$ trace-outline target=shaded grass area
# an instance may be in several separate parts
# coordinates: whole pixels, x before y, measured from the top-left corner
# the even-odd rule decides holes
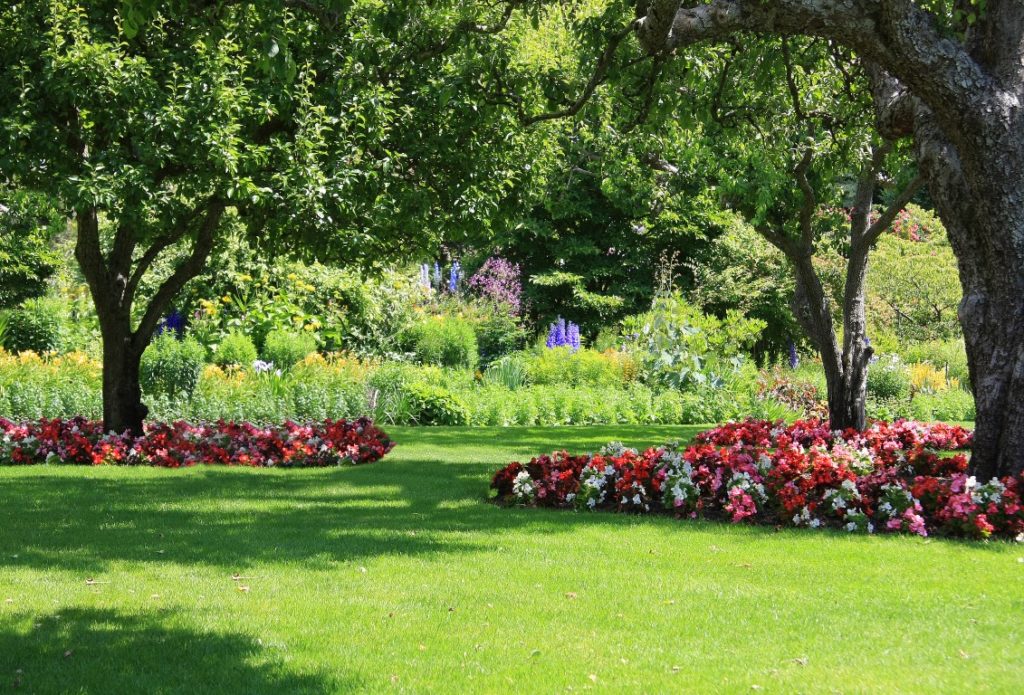
[[[506,461],[564,447],[582,453],[615,438],[638,446],[691,437],[700,427],[590,427],[586,428],[389,428],[399,445],[383,462],[362,467],[322,470],[8,468],[0,470],[0,693],[16,684],[22,692],[449,692],[562,691],[633,692],[795,692],[1016,692],[1024,675],[1024,548],[1004,543],[977,544],[903,537],[870,537],[617,515],[500,508],[485,502],[489,475]]]

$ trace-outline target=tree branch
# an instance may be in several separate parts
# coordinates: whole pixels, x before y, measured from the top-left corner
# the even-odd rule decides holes
[[[76,236],[75,257],[89,287],[95,303],[102,309],[109,307],[108,296],[105,291],[108,284],[108,273],[101,249],[97,211],[95,207],[86,207],[76,211]],[[107,312],[101,310],[100,314],[101,320]]]
[[[499,33],[506,28],[517,6],[523,4],[523,0],[506,0],[505,8],[500,19],[495,24],[485,24],[472,20],[463,20],[457,23],[445,38],[435,44],[426,47],[415,54],[415,59],[422,60],[442,54],[448,50],[455,42],[460,37],[467,34],[479,34],[486,35]]]
[[[850,237],[851,247],[857,252],[865,251],[870,248],[871,242],[865,239],[870,226],[870,215],[874,199],[874,191],[886,158],[895,144],[890,140],[886,140],[880,145],[873,145],[871,158],[864,166],[858,179],[855,192],[850,224]]]
[[[976,138],[989,127],[982,107],[999,87],[957,42],[940,34],[932,15],[908,0],[776,0],[770,3],[757,0],[713,0],[709,3],[678,9],[670,30],[663,37],[662,50],[710,40],[719,40],[743,31],[769,35],[800,34],[825,38],[850,47],[863,57],[879,65],[897,78],[940,115],[944,128],[951,137],[962,132],[968,137]],[[641,32],[640,39],[649,53],[658,47],[651,42],[655,23],[652,19],[651,27]],[[656,2],[651,5],[661,7],[671,3]],[[648,22],[646,17],[640,25],[643,29]]]
[[[925,184],[925,177],[919,173],[901,192],[874,223],[866,231],[864,237],[866,243],[870,245],[876,242],[879,237],[889,228],[896,217],[907,205]]]
[[[133,299],[142,278],[162,252],[185,237],[191,224],[198,214],[200,207],[191,214],[186,216],[170,231],[156,239],[139,260],[128,282],[126,293],[128,297]]]
[[[205,218],[197,233],[190,256],[176,268],[172,274],[159,288],[149,303],[137,328],[132,335],[132,347],[140,352],[144,350],[154,332],[161,317],[171,301],[189,281],[201,273],[214,244],[217,229],[225,209],[225,203],[218,198],[212,198],[205,206]]]
[[[806,256],[812,253],[814,244],[813,217],[817,207],[816,195],[808,177],[813,160],[813,151],[811,147],[807,146],[800,161],[796,166],[793,173],[802,194],[803,200],[799,216],[800,230],[800,249]]]
[[[801,106],[799,91],[795,81],[791,56],[788,39],[785,37],[782,38],[782,51],[785,65],[787,86],[792,100],[795,114],[799,121],[805,120],[805,115]]]
[[[604,82],[619,45],[633,30],[633,22],[630,25],[610,37],[609,41],[601,55],[587,84],[577,99],[564,109],[530,116],[526,115],[520,111],[520,120],[523,125],[531,125],[543,121],[575,116],[591,97],[599,85]]]

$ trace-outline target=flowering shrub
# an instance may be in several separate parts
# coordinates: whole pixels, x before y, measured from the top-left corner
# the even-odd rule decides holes
[[[104,433],[100,422],[79,418],[16,423],[0,418],[0,465],[62,464],[85,465],[146,465],[175,468],[204,464],[236,465],[258,467],[319,467],[376,462],[394,447],[393,442],[368,419],[327,421],[313,424],[286,423],[282,426],[260,427],[247,423],[222,422],[194,425],[184,422],[148,424],[144,436],[136,438],[128,434]]]
[[[498,304],[505,304],[513,315],[519,315],[522,305],[522,290],[520,265],[512,263],[503,258],[495,256],[488,258],[481,268],[469,279],[468,286],[476,294],[482,298]]]
[[[500,501],[581,509],[610,509],[640,513],[663,511],[681,518],[706,517],[786,526],[829,527],[854,532],[906,532],[924,536],[934,533],[981,538],[993,536],[1024,538],[1024,480],[1014,476],[982,483],[967,475],[967,455],[953,452],[971,446],[972,432],[958,426],[903,421],[875,423],[865,431],[832,432],[824,422],[814,419],[787,424],[760,420],[728,423],[698,435],[692,445],[681,449],[676,443],[640,452],[614,443],[593,454],[574,457],[564,452],[532,459],[529,464],[512,463],[495,473],[492,484]]]

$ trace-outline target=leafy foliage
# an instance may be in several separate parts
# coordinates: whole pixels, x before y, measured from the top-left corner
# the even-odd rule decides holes
[[[171,333],[164,333],[154,339],[143,355],[140,370],[140,379],[143,390],[150,394],[170,396],[179,395],[190,396],[197,386],[205,359],[205,350],[198,342],[191,338],[179,340]]]
[[[40,296],[46,291],[48,278],[55,272],[58,258],[49,245],[53,237],[63,229],[64,221],[52,202],[43,196],[22,192],[0,193],[0,309],[13,307],[27,299]]]

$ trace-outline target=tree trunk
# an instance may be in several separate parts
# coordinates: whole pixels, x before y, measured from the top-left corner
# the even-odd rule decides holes
[[[77,235],[75,254],[89,287],[100,325],[103,343],[103,419],[105,431],[128,432],[141,437],[148,409],[142,402],[139,369],[143,352],[149,344],[163,313],[185,284],[201,272],[212,249],[216,231],[226,206],[218,197],[212,197],[195,209],[179,227],[154,241],[139,258],[135,260],[136,240],[132,227],[118,225],[109,253],[104,255],[101,247],[98,209],[87,207],[76,211]],[[193,220],[200,220],[191,253],[160,286],[148,303],[136,328],[132,330],[132,308],[139,283],[159,254],[184,238]]]
[[[1024,127],[1024,120],[1011,121],[993,133],[990,147],[974,149],[965,157],[952,147],[928,112],[919,108],[915,120],[915,140],[922,169],[929,174],[929,188],[958,260],[959,273],[964,295],[957,312],[964,334],[972,390],[976,406],[976,430],[971,462],[972,472],[981,479],[1024,473]]]
[[[820,355],[825,375],[829,410],[830,427],[835,430],[843,430],[848,428],[863,429],[865,425],[866,368],[848,369],[847,364],[866,364],[866,358],[863,348],[863,327],[859,333],[861,339],[850,342],[850,333],[844,334],[844,344],[842,352],[835,332],[829,300],[814,269],[810,255],[791,259],[796,277],[796,293],[794,297],[794,314]],[[860,325],[863,326],[863,275],[859,283],[854,282],[860,293]],[[851,324],[844,311],[844,325]]]
[[[943,217],[953,223],[948,228],[950,239],[958,253],[961,281],[964,291],[958,314],[964,333],[971,384],[976,406],[976,427],[971,470],[981,479],[1024,473],[1024,191],[1011,200],[1004,198],[1002,207],[993,210],[979,201],[967,208],[968,213]],[[1016,179],[1018,186],[1024,187],[1023,176]],[[973,247],[965,254],[962,249],[968,246]]]
[[[125,322],[105,327],[103,331],[103,416],[104,430],[118,433],[129,432],[135,436],[141,436],[143,432],[143,422],[149,410],[142,402],[142,398],[139,374],[141,354],[133,345],[132,336],[129,325]]]
[[[832,429],[854,428],[859,431],[866,427],[866,406],[867,368],[873,350],[867,342],[865,300],[869,248],[854,240],[848,259],[844,294],[842,362],[843,366],[842,386],[836,407],[840,410],[830,409]]]

